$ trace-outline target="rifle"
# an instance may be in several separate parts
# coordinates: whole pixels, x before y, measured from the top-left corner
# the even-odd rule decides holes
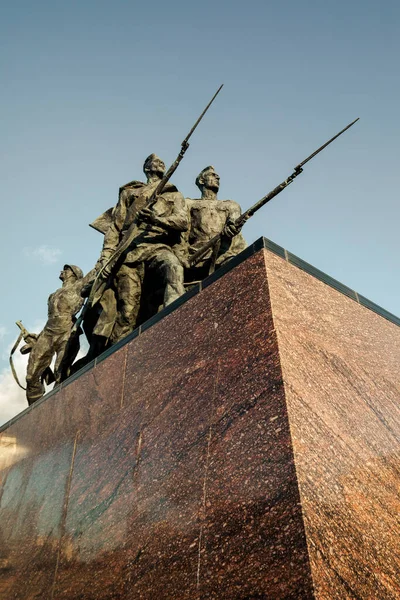
[[[113,254],[102,267],[99,271],[93,284],[89,297],[85,306],[85,312],[89,306],[93,305],[99,301],[107,284],[107,278],[102,277],[107,268],[114,266],[123,253],[129,248],[140,231],[137,222],[137,216],[128,229],[123,239],[118,246]],[[162,178],[149,199],[146,203],[145,208],[149,208],[154,203],[156,199],[163,191],[167,183],[178,167],[189,147],[188,141],[224,85],[221,85],[203,111],[195,123],[182,143],[180,151],[177,157]]]
[[[286,180],[281,183],[247,210],[233,222],[236,228],[240,229],[250,217],[254,215],[259,209],[285,189],[289,185],[293,182],[296,177],[303,172],[303,166],[331,143],[359,120],[359,118],[357,118],[319,148],[294,168],[293,172]],[[188,259],[189,266],[195,266],[207,253],[210,249],[220,244],[223,237],[223,233],[220,233],[212,238],[191,256]]]
[[[25,354],[29,353],[35,344],[37,340],[38,336],[38,334],[33,334],[27,331],[23,324],[22,325],[22,321],[17,321],[16,324],[20,330],[20,334],[19,338],[21,341],[22,337],[26,343],[26,347],[25,345],[21,350],[22,350],[21,354]]]
[[[24,326],[21,321],[17,321],[16,324],[20,330],[20,333],[10,353],[9,361],[12,373],[15,380],[18,385],[21,389],[26,390],[20,383],[16,372],[13,360],[13,355],[18,347],[23,338],[26,344],[20,349],[21,354],[26,354],[30,353],[36,343],[38,338],[38,334],[28,332]],[[56,380],[50,367],[47,367],[41,376],[42,380],[49,384]]]

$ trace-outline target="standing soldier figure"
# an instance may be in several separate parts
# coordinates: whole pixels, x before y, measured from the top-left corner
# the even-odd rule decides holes
[[[57,354],[54,369],[55,382],[59,383],[61,377],[60,366],[75,320],[75,316],[83,306],[82,290],[85,285],[94,278],[94,269],[84,277],[81,269],[74,265],[66,264],[61,272],[59,277],[63,283],[62,287],[48,297],[48,319],[44,328],[33,345],[29,356],[26,379],[27,384],[26,393],[29,406],[44,394],[44,385],[42,381],[42,375],[51,364],[54,354]],[[74,349],[75,357],[79,350],[79,338],[76,336],[76,345]]]
[[[153,153],[145,161],[143,168],[148,183],[133,181],[121,188],[118,203],[113,211],[108,211],[92,224],[98,230],[104,229],[104,221],[108,216],[110,224],[106,230],[103,248],[97,267],[103,280],[108,278],[110,283],[100,303],[103,307],[103,312],[93,330],[95,336],[109,337],[112,345],[126,336],[135,328],[142,298],[142,289],[145,272],[158,281],[158,287],[162,288],[163,306],[166,306],[184,293],[183,280],[183,267],[177,255],[181,250],[181,234],[188,229],[188,217],[183,196],[173,184],[167,182],[161,195],[157,196],[150,207],[144,208],[165,173],[165,163]],[[113,268],[106,266],[135,218],[139,228],[138,235]],[[109,295],[110,289],[114,290],[116,302],[115,322],[111,330],[110,326],[113,301]]]
[[[204,279],[208,274],[228,260],[239,253],[246,247],[246,243],[238,227],[234,226],[234,222],[241,214],[241,208],[237,202],[230,200],[218,200],[217,195],[220,184],[220,178],[213,166],[208,166],[202,170],[196,179],[196,184],[201,193],[201,199],[186,199],[190,218],[190,227],[187,237],[189,248],[189,256],[193,254],[216,235],[221,234],[221,243],[216,250],[210,249],[197,265],[186,270],[185,277],[186,282]]]

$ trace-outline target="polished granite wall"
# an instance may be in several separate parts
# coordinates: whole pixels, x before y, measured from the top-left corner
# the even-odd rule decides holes
[[[394,532],[396,515],[394,444],[399,387],[398,368],[400,328],[269,252],[249,250],[230,270],[161,319],[131,336],[128,342],[21,415],[0,432],[0,598],[65,600],[158,599],[213,599],[230,600],[310,598],[394,598],[396,553]]]
[[[312,584],[275,330],[273,324],[262,250],[237,266],[153,326],[2,430],[1,538],[2,598],[71,600],[136,599],[183,599],[308,598],[312,596]]]
[[[375,600],[400,598],[400,447],[400,328],[270,252],[265,252],[273,319],[277,334],[295,460],[316,597],[326,600],[354,598]]]

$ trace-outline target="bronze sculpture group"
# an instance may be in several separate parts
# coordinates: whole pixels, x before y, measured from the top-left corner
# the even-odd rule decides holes
[[[55,355],[54,378],[56,384],[101,353],[105,349],[127,336],[141,322],[182,295],[193,280],[198,281],[242,250],[246,244],[234,221],[241,213],[239,205],[231,200],[218,200],[219,177],[212,166],[205,167],[196,180],[202,196],[198,200],[185,199],[175,186],[168,183],[151,208],[145,208],[146,202],[165,173],[165,164],[154,153],[145,160],[143,169],[148,182],[133,181],[120,188],[117,206],[100,217],[91,225],[104,234],[103,248],[95,268],[84,277],[82,271],[74,265],[65,265],[60,275],[63,285],[48,299],[48,321],[39,336],[24,337],[26,342],[31,345],[27,369],[26,388],[28,403],[32,404],[44,394],[44,375]],[[101,269],[101,278],[106,284],[99,298],[86,312],[82,325],[90,344],[88,356],[73,364],[79,349],[79,333],[71,336],[77,315],[84,303],[84,299]],[[211,248],[196,266],[190,268],[188,260],[191,254],[217,233],[223,235],[215,265]],[[138,236],[113,268],[107,269],[107,262],[116,250],[134,219],[138,225]]]
[[[97,218],[91,225],[105,236],[100,256],[94,268],[85,277],[79,267],[66,264],[60,275],[63,285],[48,298],[48,320],[40,335],[28,333],[19,322],[21,333],[13,349],[13,353],[23,337],[26,342],[20,352],[29,354],[26,381],[26,393],[29,406],[45,394],[44,383],[54,381],[58,384],[109,347],[123,339],[141,323],[178,298],[195,282],[200,281],[244,249],[246,245],[241,233],[241,228],[250,216],[289,185],[302,171],[303,165],[351,126],[354,121],[296,167],[288,178],[244,213],[235,201],[217,199],[220,179],[213,166],[204,167],[195,180],[202,197],[195,199],[185,198],[169,180],[182,159],[188,147],[188,140],[221,88],[220,87],[182,144],[181,150],[176,160],[166,172],[165,163],[155,154],[148,156],[143,165],[146,182],[133,180],[120,188],[117,204]],[[79,337],[82,332],[81,325],[89,342],[89,350],[86,357],[75,362],[79,349]],[[54,374],[50,367],[55,354]],[[11,366],[18,382],[11,359]]]

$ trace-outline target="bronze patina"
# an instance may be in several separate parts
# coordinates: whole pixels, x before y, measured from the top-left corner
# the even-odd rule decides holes
[[[28,404],[32,404],[44,394],[44,380],[55,355],[54,377],[57,384],[61,379],[60,365],[74,324],[76,320],[76,315],[82,307],[83,303],[81,292],[84,286],[94,278],[95,270],[91,271],[84,277],[80,268],[74,265],[65,264],[60,276],[63,285],[48,297],[48,319],[42,331],[36,338],[35,334],[28,334],[25,338],[27,345],[21,349],[23,353],[29,351],[29,356],[26,379],[26,392]],[[74,351],[74,359],[79,351],[79,337],[77,337]]]
[[[188,268],[185,273],[185,281],[201,280],[231,258],[243,250],[246,246],[245,240],[240,232],[240,228],[234,224],[241,214],[241,209],[238,203],[232,200],[220,200],[217,196],[220,185],[220,178],[213,166],[206,166],[196,178],[196,184],[201,193],[201,198],[195,199],[186,198],[190,220],[190,225],[186,235],[189,257],[210,240],[216,236],[220,236],[220,243],[217,248],[210,249],[193,268]]]
[[[44,383],[53,380],[58,383],[110,346],[125,338],[137,325],[181,296],[194,281],[200,281],[242,251],[246,246],[241,230],[246,221],[258,210],[292,183],[303,170],[303,166],[357,121],[351,123],[298,165],[289,177],[243,213],[237,201],[219,199],[220,178],[213,166],[204,167],[195,180],[202,197],[185,200],[181,192],[170,181],[189,146],[188,141],[221,88],[219,88],[182,143],[180,153],[167,171],[162,160],[155,154],[148,155],[143,166],[146,182],[132,180],[120,188],[117,204],[98,217],[91,226],[104,234],[103,246],[95,268],[84,277],[80,267],[66,264],[60,275],[63,285],[48,298],[48,320],[40,335],[28,333],[19,321],[21,333],[12,351],[12,355],[23,337],[26,343],[20,352],[29,353],[26,381],[26,392],[29,405],[39,399],[44,393]],[[74,364],[79,348],[79,336],[81,323],[90,345],[88,355]],[[55,356],[54,374],[49,368]],[[16,377],[11,357],[11,366]]]

